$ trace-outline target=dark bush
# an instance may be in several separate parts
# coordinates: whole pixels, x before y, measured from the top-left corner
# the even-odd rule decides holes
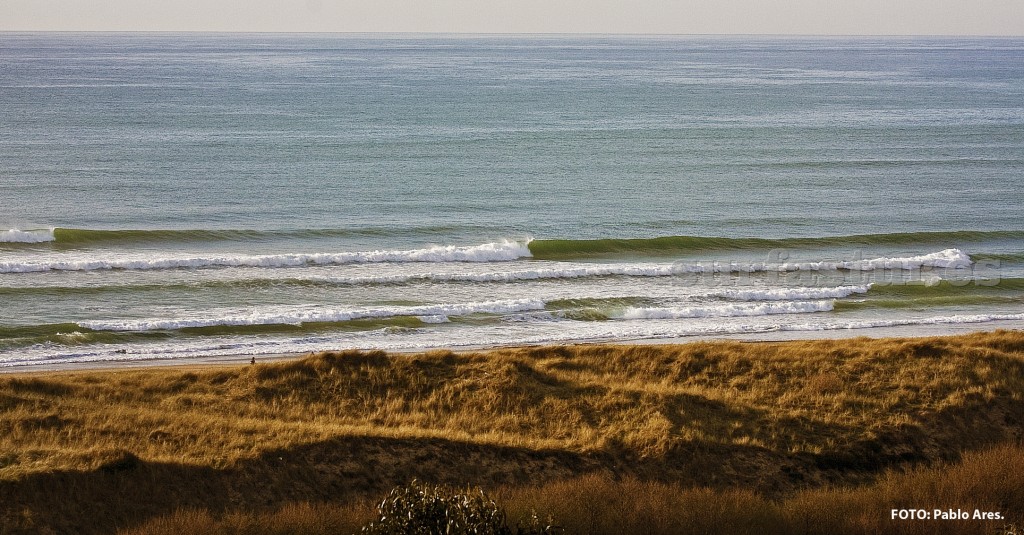
[[[528,520],[526,527],[521,524],[513,531],[508,525],[505,512],[481,490],[461,492],[445,487],[427,485],[414,480],[409,486],[394,488],[378,507],[378,518],[362,528],[361,533],[369,535],[546,535],[561,532],[549,522],[541,522],[535,514]]]

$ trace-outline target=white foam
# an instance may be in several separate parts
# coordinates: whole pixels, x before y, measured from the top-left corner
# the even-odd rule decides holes
[[[776,303],[772,302],[762,303],[723,304],[713,305],[700,305],[681,307],[630,307],[623,312],[622,319],[672,319],[722,317],[741,317],[822,312],[833,310],[834,304],[831,300],[820,300],[818,301],[799,301]]]
[[[613,265],[598,264],[600,265],[489,272],[420,273],[358,277],[314,277],[302,279],[311,281],[353,285],[372,284],[398,284],[415,281],[458,282],[507,282],[554,279],[569,279],[608,276],[659,277],[676,275],[685,272],[676,265],[659,264]]]
[[[42,243],[55,241],[54,229],[49,229],[26,230],[12,229],[0,232],[0,243]]]
[[[121,269],[126,270],[143,270],[220,267],[297,267],[311,265],[336,265],[361,263],[446,262],[494,262],[509,261],[532,256],[526,244],[513,241],[504,241],[473,246],[438,246],[409,250],[382,250],[359,252],[264,255],[257,256],[251,255],[216,257],[155,257],[35,262],[14,262],[0,263],[0,273],[20,273],[54,271],[87,271]]]
[[[969,255],[958,249],[946,249],[935,253],[906,257],[882,257],[866,260],[793,262],[771,263],[764,262],[744,263],[735,262],[724,264],[719,262],[675,264],[676,273],[749,273],[775,271],[781,272],[796,271],[831,271],[916,270],[924,268],[966,268],[974,265]]]
[[[971,266],[973,263],[969,255],[958,249],[945,249],[945,250],[929,254],[907,257],[884,257],[866,260],[835,262],[798,263],[794,264],[784,263],[779,268],[787,271],[798,270],[833,270],[838,269],[860,271],[868,271],[881,269],[888,270],[914,270],[926,267],[949,268],[961,268]]]
[[[78,325],[93,330],[116,331],[138,331],[171,330],[217,326],[287,325],[299,325],[305,323],[325,323],[342,322],[360,319],[385,318],[408,316],[417,317],[428,323],[443,323],[451,316],[459,316],[478,313],[502,314],[543,309],[545,305],[544,301],[532,299],[411,306],[366,307],[343,309],[281,309],[238,311],[228,311],[213,317],[128,320],[84,321]]]
[[[868,292],[872,285],[868,285],[813,288],[794,288],[727,290],[712,293],[708,295],[730,299],[748,301],[775,301],[843,298],[853,294],[862,294]]]
[[[812,331],[825,330],[858,329],[863,329],[893,327],[903,327],[919,325],[949,325],[983,323],[999,321],[1024,321],[1024,312],[1016,314],[966,314],[947,316],[935,316],[919,318],[909,318],[886,320],[856,320],[852,321],[814,324],[804,324],[788,325],[778,330],[808,330]]]
[[[144,257],[58,260],[29,262],[0,262],[0,273],[22,273],[56,271],[136,270],[185,269],[240,267],[274,268],[377,263],[505,262],[532,257],[526,242],[503,241],[472,246],[434,246],[420,249],[330,253],[226,256],[222,257]],[[969,255],[957,249],[947,249],[936,253],[907,257],[885,257],[866,260],[771,263],[729,263],[709,262],[661,264],[604,264],[481,273],[438,273],[323,279],[338,283],[362,284],[381,283],[400,283],[417,280],[484,282],[507,282],[523,280],[562,279],[607,276],[658,277],[705,273],[748,273],[774,271],[884,270],[913,270],[925,268],[964,268],[972,265]]]
[[[448,323],[451,321],[447,315],[442,315],[434,315],[418,316],[418,319],[424,323],[431,324],[435,324]]]

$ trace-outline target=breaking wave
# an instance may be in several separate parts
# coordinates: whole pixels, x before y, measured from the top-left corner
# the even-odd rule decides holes
[[[361,263],[444,262],[493,262],[508,261],[529,256],[529,251],[523,243],[511,241],[470,246],[441,245],[411,250],[383,250],[355,252],[261,255],[245,255],[214,257],[158,257],[91,259],[75,259],[56,261],[16,262],[0,262],[0,273],[21,273],[55,271],[136,270],[242,267],[263,267],[267,268],[296,267],[315,265],[337,265]]]
[[[225,256],[221,257],[169,257],[82,259],[18,262],[0,262],[0,273],[24,273],[56,271],[135,270],[220,268],[241,267],[280,268],[368,263],[508,262],[532,257],[528,245],[514,240],[470,246],[435,246],[419,249],[329,253]],[[821,271],[836,270],[859,271],[886,270],[912,270],[924,268],[966,268],[973,264],[970,256],[959,249],[947,249],[929,254],[906,257],[881,257],[867,260],[758,263],[677,262],[670,265],[648,264],[578,266],[474,274],[438,273],[351,278],[352,284],[383,283],[400,283],[418,279],[445,281],[495,282],[618,275],[655,277],[694,273],[747,273],[773,271]],[[343,283],[346,279],[336,278],[336,282]]]
[[[54,233],[54,229],[27,230],[12,229],[5,231],[0,231],[0,243],[26,243],[30,244],[50,242],[55,240]]]

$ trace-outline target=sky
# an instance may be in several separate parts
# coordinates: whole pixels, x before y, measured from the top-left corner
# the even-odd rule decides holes
[[[0,0],[0,31],[214,31],[516,33],[737,34],[860,35],[1024,35],[1024,0],[529,0],[21,0]]]

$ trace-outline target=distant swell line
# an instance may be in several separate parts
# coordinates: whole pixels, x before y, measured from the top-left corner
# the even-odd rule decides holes
[[[229,241],[241,242],[280,239],[305,239],[353,237],[357,236],[380,237],[396,234],[440,235],[458,229],[457,226],[441,226],[395,229],[371,227],[344,229],[292,229],[270,230],[226,229],[132,229],[109,230],[54,227],[42,229],[11,229],[0,232],[0,243],[24,243],[28,244],[52,242],[63,245],[82,245],[175,242],[179,243]]]
[[[956,231],[888,233],[804,238],[737,238],[706,236],[665,236],[650,238],[560,239],[536,239],[528,244],[534,258],[557,259],[628,253],[666,254],[716,250],[727,250],[884,245],[916,245],[1024,239],[1024,230],[984,231]],[[288,239],[340,238],[358,236],[421,235],[442,236],[460,228],[452,225],[435,226],[400,229],[378,227],[262,230],[242,229],[134,229],[108,230],[54,227],[41,229],[11,229],[0,232],[0,243],[27,244],[53,242],[64,245],[116,244],[173,242],[256,241]]]

